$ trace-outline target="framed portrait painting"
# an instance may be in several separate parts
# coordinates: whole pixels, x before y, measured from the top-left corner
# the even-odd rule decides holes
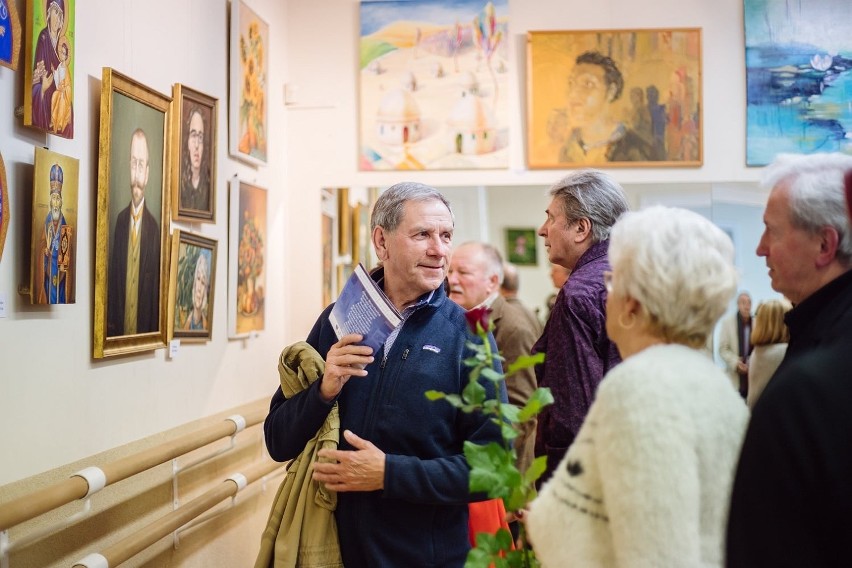
[[[76,275],[78,220],[79,160],[36,146],[34,161],[34,179],[30,276],[29,287],[30,299],[33,304],[74,304],[76,299]]]
[[[94,357],[98,358],[154,349],[166,346],[167,330],[165,318],[168,287],[168,251],[170,180],[169,160],[171,139],[169,133],[171,98],[137,82],[109,68],[104,68],[101,95],[95,258]]]
[[[232,156],[255,165],[265,165],[267,161],[268,121],[268,56],[271,51],[269,44],[269,26],[243,0],[232,0],[230,17],[229,86],[229,151]]]
[[[848,29],[851,3],[847,0],[798,0],[791,9],[791,3],[784,0],[744,0],[745,55],[747,87],[746,100],[746,162],[749,167],[770,164],[779,153],[851,152],[852,148],[852,107],[849,102],[852,85],[852,43]]]
[[[506,257],[508,262],[517,265],[537,265],[536,235],[536,228],[509,228],[505,230],[506,240]]]
[[[217,241],[184,231],[174,230],[172,238],[169,291],[168,332],[169,338],[178,338],[182,341],[210,341],[212,334],[212,321],[214,310],[214,288],[216,269]]]
[[[11,212],[6,177],[5,167],[1,154],[0,156],[0,260],[2,260],[3,251]]]
[[[217,99],[177,83],[173,88],[174,112],[173,118],[171,167],[172,171],[172,215],[175,220],[201,222],[215,222],[216,188],[217,125],[218,107]]]
[[[16,5],[16,0],[0,0],[0,30],[3,30],[0,34],[0,66],[4,66],[16,70],[18,66],[21,44],[22,27]]]
[[[529,32],[527,44],[528,66],[528,123],[527,160],[530,168],[700,166],[703,160],[702,113],[701,31],[697,28],[680,29],[612,30]]]
[[[266,250],[267,236],[267,190],[235,179],[230,184],[229,235],[229,286],[228,290],[229,302],[229,338],[245,337],[263,330],[265,326]]]
[[[27,10],[24,89],[24,124],[64,138],[73,138],[74,117],[73,106],[74,101],[75,35],[75,10],[76,0],[27,0]]]
[[[359,170],[430,170],[509,168],[510,75],[514,61],[509,55],[509,1],[431,0],[382,0],[360,2],[359,121],[360,147]]]

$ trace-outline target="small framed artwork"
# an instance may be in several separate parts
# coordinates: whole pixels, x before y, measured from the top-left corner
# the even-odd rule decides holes
[[[506,257],[508,262],[517,265],[537,265],[536,234],[536,229],[532,228],[508,228],[505,230],[506,240]]]
[[[170,185],[169,162],[171,137],[169,133],[171,98],[137,82],[109,68],[104,68],[101,94],[95,258],[94,339],[93,357],[99,358],[165,347],[167,338],[166,311],[168,287],[168,250]]]
[[[230,185],[229,238],[229,338],[246,337],[265,328],[265,285],[266,277],[265,262],[267,235],[267,190],[241,181],[235,178]]]
[[[697,166],[702,165],[702,111],[701,30],[697,28],[674,29],[563,31],[529,32],[527,42],[528,68],[528,129],[527,160],[530,168]]]
[[[338,238],[338,256],[343,257],[352,255],[352,209],[349,200],[349,193],[348,188],[337,188],[338,206],[338,221],[339,225]]]
[[[0,66],[4,66],[16,70],[18,67],[21,43],[22,28],[16,5],[16,0],[0,0],[0,29],[3,33],[0,33]]]
[[[175,125],[172,129],[172,142],[173,154],[171,158],[173,195],[172,204],[172,214],[174,219],[180,221],[215,222],[216,183],[217,129],[218,103],[217,99],[177,83],[173,88],[174,114]]]
[[[180,230],[174,230],[172,237],[171,260],[169,290],[168,338],[178,338],[182,341],[210,341],[212,333],[212,321],[214,310],[214,288],[216,268],[217,241]]]
[[[0,259],[2,259],[3,250],[11,212],[9,201],[9,196],[6,178],[5,167],[1,154],[0,156]]]
[[[24,103],[23,124],[65,138],[73,138],[73,119],[75,51],[75,10],[76,0],[27,0],[27,15],[25,52]],[[3,0],[4,5],[12,4],[14,0]]]
[[[232,0],[230,16],[229,109],[229,151],[232,156],[254,165],[265,165],[267,161],[268,117],[267,109],[268,93],[268,56],[271,52],[269,41],[269,26],[243,0]]]
[[[323,188],[321,196],[321,209],[322,215],[321,219],[322,267],[322,308],[328,306],[336,296],[337,289],[336,282],[336,272],[332,270],[335,262],[334,248],[337,232],[337,204],[336,197],[332,190]]]
[[[31,256],[29,290],[30,299],[33,304],[74,304],[76,296],[76,274],[78,219],[78,198],[79,160],[36,146],[34,161],[34,178]]]

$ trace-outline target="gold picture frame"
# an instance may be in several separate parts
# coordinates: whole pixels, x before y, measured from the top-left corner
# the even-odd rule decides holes
[[[167,341],[168,247],[170,190],[171,98],[148,87],[110,68],[103,68],[101,91],[95,261],[94,334],[93,357],[100,358],[164,348]],[[128,292],[128,287],[136,289],[137,293]]]
[[[0,27],[5,27],[5,32],[0,38],[0,65],[17,71],[20,54],[22,35],[22,30],[21,21],[17,9],[16,0],[0,0],[0,7],[5,9],[0,11]]]
[[[5,167],[1,153],[0,156],[0,260],[2,257],[5,241],[11,212]]]
[[[349,192],[348,188],[343,187],[337,189],[338,205],[338,221],[339,225],[338,238],[338,257],[350,256],[352,253],[352,215],[351,206],[349,202]]]
[[[217,118],[218,114],[218,99],[181,84],[174,84],[172,93],[174,104],[172,132],[171,180],[172,188],[172,212],[174,220],[182,221],[215,223],[216,205],[218,138]]]
[[[206,342],[212,338],[216,265],[217,261],[217,241],[184,231],[175,230],[172,235],[172,243],[170,260],[169,300],[167,321],[169,339],[178,338],[183,342]]]
[[[527,83],[527,164],[531,168],[613,167],[695,167],[703,165],[701,29],[697,28],[560,31],[533,31],[527,35],[528,78]]]

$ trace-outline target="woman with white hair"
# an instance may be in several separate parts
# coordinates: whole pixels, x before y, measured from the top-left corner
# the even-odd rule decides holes
[[[527,526],[538,557],[546,567],[583,566],[675,566],[723,566],[723,542],[732,479],[749,411],[723,372],[700,350],[734,294],[737,280],[731,240],[707,219],[687,210],[659,206],[625,214],[612,229],[609,254],[613,272],[605,273],[607,332],[624,360],[604,377],[580,432],[556,472],[529,509]]]

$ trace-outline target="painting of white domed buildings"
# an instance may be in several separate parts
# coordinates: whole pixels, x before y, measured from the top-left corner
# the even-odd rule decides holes
[[[360,170],[459,169],[508,168],[508,0],[411,0],[389,1],[361,1],[360,72]]]

